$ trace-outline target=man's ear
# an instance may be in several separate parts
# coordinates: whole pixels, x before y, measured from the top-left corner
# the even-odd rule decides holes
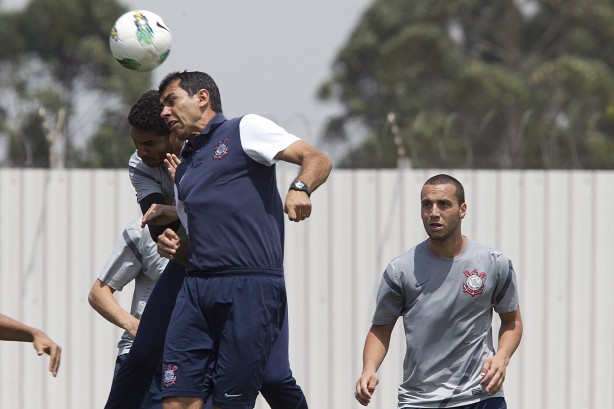
[[[464,203],[460,206],[460,218],[463,219],[464,219],[465,216],[467,211],[467,205],[468,204]]]
[[[196,95],[198,99],[199,103],[199,105],[203,106],[209,104],[209,99],[210,101],[209,95],[209,91],[205,89],[201,89],[197,91]]]

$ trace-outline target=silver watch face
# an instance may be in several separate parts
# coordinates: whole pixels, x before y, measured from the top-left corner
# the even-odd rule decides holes
[[[296,181],[295,180],[294,185],[297,189],[305,189],[306,187],[305,183],[304,183],[301,181]]]

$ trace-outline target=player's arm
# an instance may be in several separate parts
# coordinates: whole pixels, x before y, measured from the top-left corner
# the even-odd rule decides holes
[[[152,193],[143,198],[139,203],[141,210],[144,216],[147,212],[154,204],[165,205],[164,196],[160,193]],[[158,236],[162,234],[168,227],[176,232],[180,225],[180,221],[177,219],[173,221],[163,225],[156,225],[150,224],[149,226],[152,239],[157,242]]]
[[[310,194],[326,181],[332,169],[332,162],[328,156],[302,140],[298,140],[276,155],[275,159],[284,161],[301,166],[297,179],[307,184]],[[309,195],[305,191],[289,190],[286,196],[285,205],[284,209],[290,220],[298,222],[310,216],[312,207]]]
[[[99,279],[96,279],[91,288],[88,297],[89,304],[104,318],[113,324],[127,331],[134,338],[138,329],[139,324],[139,320],[119,305],[113,294],[115,290]]]
[[[519,345],[523,331],[523,327],[520,310],[521,309],[511,312],[499,314],[501,320],[501,324],[499,332],[498,347],[496,354],[484,362],[481,373],[483,377],[481,384],[487,394],[492,395],[500,390],[505,379],[506,369],[512,356]]]
[[[372,325],[370,330],[367,335],[363,351],[363,367],[361,375],[356,383],[355,397],[360,404],[366,406],[370,403],[372,396],[379,381],[377,371],[382,363],[387,353],[389,347],[391,335],[395,322],[383,325]]]
[[[145,225],[149,225],[150,231],[152,227],[157,226],[167,226],[179,220],[176,206],[156,204],[154,204],[144,213],[141,224],[141,227],[145,227]]]
[[[50,357],[50,361],[49,370],[55,378],[57,375],[61,358],[61,348],[42,331],[36,328],[28,326],[7,316],[0,314],[0,340],[27,342],[32,342],[36,351],[39,356],[46,352]]]

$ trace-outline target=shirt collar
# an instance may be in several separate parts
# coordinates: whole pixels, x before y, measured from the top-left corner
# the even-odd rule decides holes
[[[197,138],[201,135],[206,135],[212,132],[222,123],[226,120],[226,119],[222,112],[218,112],[208,123]]]
[[[210,120],[200,134],[196,136],[193,143],[188,141],[184,146],[181,152],[181,158],[186,159],[192,155],[194,149],[200,146],[204,141],[204,137],[208,136],[216,130],[226,119],[222,112],[219,112]]]

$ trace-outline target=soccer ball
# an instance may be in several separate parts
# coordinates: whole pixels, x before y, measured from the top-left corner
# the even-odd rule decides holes
[[[122,66],[132,70],[143,72],[152,70],[162,64],[169,54],[171,45],[171,34],[169,28],[159,16],[152,12],[144,10],[134,10],[124,14],[117,19],[110,33],[109,42],[111,53]]]

